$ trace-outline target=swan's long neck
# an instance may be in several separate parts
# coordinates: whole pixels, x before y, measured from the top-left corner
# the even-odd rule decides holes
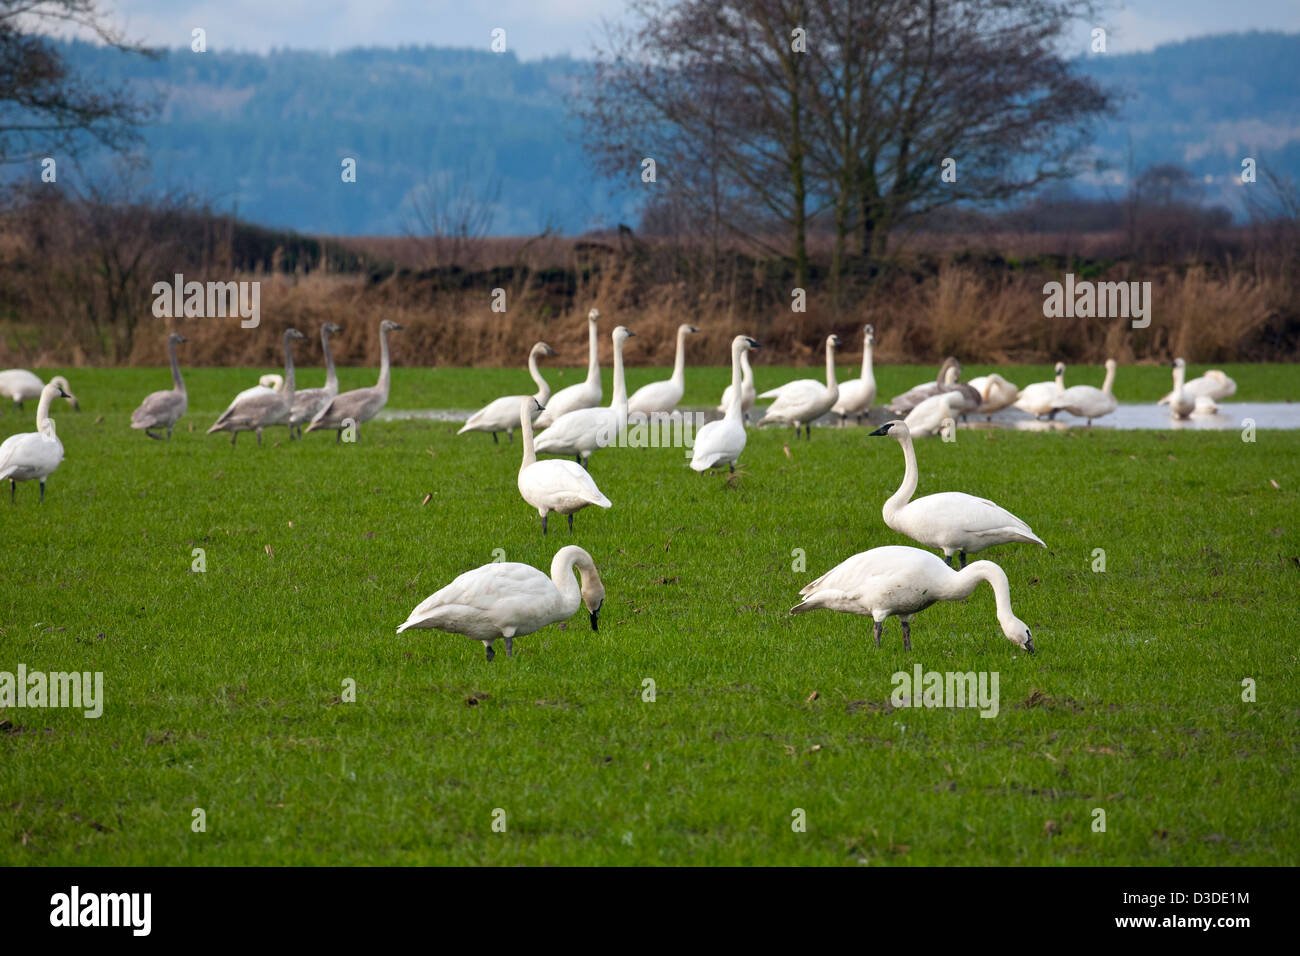
[[[179,368],[176,350],[176,341],[169,341],[169,354],[174,387],[176,391],[185,392],[185,386]]]
[[[1057,373],[1054,378],[1057,393],[1064,391],[1064,370],[1062,367]]]
[[[628,411],[628,399],[624,373],[623,350],[623,343],[615,339],[614,346],[614,369],[613,373],[614,393],[611,407],[617,411],[621,425],[626,423]]]
[[[1102,390],[1108,396],[1112,394],[1113,383],[1115,376],[1116,366],[1111,365],[1107,368]]]
[[[286,333],[284,337],[283,344],[285,355],[285,380],[283,392],[288,398],[292,404],[292,397],[295,390],[295,380],[294,365],[292,353],[292,338]]]
[[[534,432],[531,417],[531,411],[526,401],[521,406],[521,427],[523,447],[523,456],[521,466],[521,471],[537,461],[534,444]]]
[[[1180,399],[1182,398],[1185,381],[1185,368],[1175,366],[1173,370],[1173,384],[1174,382],[1173,394]],[[1105,391],[1109,391],[1110,378],[1108,377],[1107,382],[1103,389]]]
[[[381,339],[381,363],[377,386],[387,397],[390,383],[390,367],[389,348],[386,329],[381,329],[380,335]]]
[[[731,401],[724,417],[729,421],[739,421],[743,413],[742,380],[742,363],[748,351],[740,343],[733,345],[732,368]]]
[[[910,434],[900,441],[905,459],[905,473],[903,481],[898,490],[886,501],[883,511],[887,517],[905,506],[916,491],[919,476],[914,449]]]
[[[534,350],[529,353],[528,368],[530,375],[538,388],[535,398],[539,404],[545,405],[550,395],[550,388],[540,372],[537,363],[537,352]]]
[[[1014,617],[1010,596],[1009,582],[1005,573],[998,565],[986,560],[979,560],[971,563],[961,570],[949,575],[945,575],[945,584],[939,589],[944,600],[960,600],[969,597],[975,590],[981,581],[987,581],[994,592],[997,616],[1000,622]]]
[[[338,381],[334,364],[330,342],[330,334],[328,330],[322,329],[321,337],[326,366],[326,378],[325,387],[327,391],[336,394],[338,390]]]
[[[677,335],[677,344],[674,368],[671,380],[679,386],[684,388],[685,348],[686,339],[689,332],[684,328],[680,328]]]
[[[574,575],[574,568],[580,556],[565,549],[557,553],[551,564],[551,579],[560,595],[561,608],[566,618],[576,612],[581,603],[581,592]]]
[[[741,354],[742,382],[742,386],[752,388],[753,380],[753,374],[750,362],[748,350],[743,350]]]
[[[589,320],[589,365],[587,379],[587,385],[595,384],[600,385],[600,373],[598,356],[599,340],[597,322]]]
[[[49,419],[48,414],[51,403],[56,393],[55,389],[46,388],[42,390],[39,400],[36,415],[36,419],[37,431],[46,431],[45,427],[48,422],[51,427],[53,423]]]
[[[864,346],[861,375],[861,379],[870,381],[873,377],[873,345],[869,337],[864,339]]]
[[[828,341],[826,348],[826,385],[828,390],[837,390],[834,357],[834,346]]]

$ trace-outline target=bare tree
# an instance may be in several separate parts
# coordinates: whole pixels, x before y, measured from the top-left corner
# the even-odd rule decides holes
[[[474,244],[490,232],[501,190],[501,179],[495,175],[485,177],[477,175],[467,163],[458,173],[444,170],[436,173],[410,196],[408,208],[410,218],[409,235],[419,240],[424,249],[427,268],[443,268],[453,266],[469,266]]]

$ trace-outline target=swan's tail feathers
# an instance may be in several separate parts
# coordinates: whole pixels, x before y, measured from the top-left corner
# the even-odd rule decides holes
[[[791,609],[790,614],[796,615],[831,606],[839,599],[844,596],[844,592],[836,589],[807,593],[803,601]],[[808,592],[808,587],[803,590]]]
[[[207,430],[206,434],[212,434],[218,431],[224,430],[224,416],[216,422]]]
[[[592,504],[605,509],[610,509],[613,503],[602,493],[598,491],[593,494],[588,494],[585,499]]]
[[[703,472],[713,467],[718,461],[721,456],[718,452],[706,455],[692,458],[690,465],[692,469],[698,472]]]
[[[455,433],[458,435],[464,434],[472,430],[472,418],[460,429]]]

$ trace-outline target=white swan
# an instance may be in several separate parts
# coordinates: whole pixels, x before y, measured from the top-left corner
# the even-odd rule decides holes
[[[701,427],[694,437],[690,467],[701,473],[712,467],[728,464],[733,474],[739,456],[745,447],[747,438],[743,414],[742,360],[749,350],[758,349],[760,344],[748,336],[738,335],[732,340],[732,385],[728,390],[732,399],[724,419],[710,422]]]
[[[589,363],[586,381],[562,389],[545,402],[546,408],[534,423],[538,429],[547,428],[563,415],[576,410],[599,406],[603,398],[598,353],[599,340],[598,327],[599,311],[592,307],[588,315],[589,349]]]
[[[1032,383],[1021,390],[1013,406],[1038,418],[1046,415],[1050,416],[1055,414],[1052,404],[1054,397],[1065,391],[1064,378],[1066,367],[1063,362],[1057,362],[1054,369],[1055,381]]]
[[[700,332],[697,328],[688,324],[681,324],[678,330],[674,369],[669,379],[651,383],[642,387],[632,394],[628,401],[628,412],[647,415],[654,413],[668,413],[673,411],[684,395],[685,343],[687,335]]]
[[[811,439],[811,423],[828,412],[838,400],[839,392],[835,373],[834,352],[842,344],[837,335],[831,334],[826,341],[826,380],[824,385],[815,379],[796,380],[781,387],[779,393],[757,425],[761,426],[770,422],[795,425],[797,439],[801,425],[805,428],[807,440]]]
[[[273,393],[278,394],[283,393],[284,387],[284,377],[278,374],[271,373],[260,376],[258,385],[250,387],[239,392],[232,403],[249,399],[254,397],[266,395]]]
[[[404,327],[390,320],[384,320],[380,323],[381,361],[377,385],[371,387],[356,389],[336,395],[312,419],[305,431],[329,429],[336,430],[336,445],[341,439],[342,431],[350,422],[359,431],[359,425],[370,420],[385,406],[389,395],[391,374],[388,335],[392,331],[401,331]]]
[[[172,333],[167,340],[174,389],[152,392],[131,415],[131,429],[144,430],[148,437],[161,440],[163,436],[153,433],[153,429],[166,428],[166,438],[170,441],[175,423],[184,415],[187,409],[187,393],[179,368],[175,346],[188,340],[180,333]]]
[[[1018,400],[1020,393],[1018,387],[995,372],[988,375],[975,378],[968,383],[980,396],[980,404],[976,412],[985,415],[987,420],[991,420],[992,414],[1014,404]]]
[[[592,631],[598,630],[598,616],[606,594],[591,556],[584,549],[572,545],[561,548],[553,558],[549,577],[529,565],[513,562],[493,562],[464,573],[416,607],[396,632],[412,629],[437,629],[484,642],[487,660],[494,659],[493,641],[503,638],[508,656],[513,654],[513,639],[570,618],[582,603],[587,607]],[[575,565],[581,580],[581,589],[573,578]]]
[[[548,514],[553,511],[567,516],[569,529],[572,533],[574,513],[589,505],[609,509],[613,504],[599,489],[590,475],[581,465],[564,459],[537,460],[535,452],[532,417],[541,410],[540,403],[534,398],[525,396],[520,399],[518,412],[523,438],[523,457],[517,480],[518,490],[525,501],[537,509],[540,516],[543,534],[547,533]]]
[[[950,563],[953,554],[958,554],[964,567],[966,556],[1000,544],[1023,542],[1046,546],[1024,521],[990,501],[959,492],[936,493],[911,501],[918,485],[918,469],[911,435],[905,422],[895,421],[884,425],[870,435],[892,437],[902,445],[905,461],[905,476],[897,492],[887,500],[881,511],[886,526],[929,547],[943,550],[946,561]]]
[[[854,416],[860,424],[864,416],[869,418],[877,390],[873,367],[874,329],[870,323],[864,327],[864,341],[861,378],[851,379],[839,385],[839,398],[830,411],[839,416],[842,426],[849,416]]]
[[[1185,361],[1181,358],[1176,358],[1172,364],[1173,389],[1169,397],[1170,410],[1173,417],[1179,419],[1185,419],[1189,417],[1196,407],[1196,396],[1188,394],[1185,390]]]
[[[497,398],[471,416],[457,434],[464,434],[472,431],[491,432],[494,444],[499,443],[497,432],[506,431],[513,442],[513,433],[519,422],[520,401],[529,396],[510,395]],[[557,352],[544,342],[538,342],[530,349],[527,366],[529,373],[538,388],[534,396],[536,406],[528,406],[533,410],[531,415],[536,415],[538,410],[544,408],[550,396],[550,388],[538,369],[537,361],[539,357],[555,356]]]
[[[37,432],[11,435],[0,446],[0,481],[8,479],[11,486],[11,503],[15,501],[16,481],[38,480],[40,487],[40,502],[44,499],[46,479],[59,466],[64,456],[64,449],[56,434],[54,421],[48,417],[49,406],[55,397],[69,398],[68,393],[53,380],[42,388],[36,416]]]
[[[305,339],[306,335],[290,327],[284,332],[283,345],[285,357],[285,385],[282,393],[268,389],[261,393],[236,398],[208,430],[207,435],[221,430],[232,432],[231,445],[235,445],[239,431],[255,431],[260,446],[263,428],[288,424],[294,393],[294,369],[291,346],[294,339]]]
[[[963,600],[971,595],[980,581],[988,581],[994,592],[997,618],[1004,634],[1012,643],[1032,654],[1035,650],[1030,628],[1013,613],[1007,576],[997,564],[986,560],[976,561],[957,572],[931,553],[907,546],[885,546],[860,553],[846,560],[802,589],[803,602],[791,609],[792,615],[825,609],[873,617],[875,644],[880,648],[883,623],[890,615],[899,617],[905,650],[910,650],[910,623],[913,616],[936,602]]]
[[[952,405],[955,393],[944,391],[925,399],[908,413],[904,420],[911,435],[918,437],[928,437],[941,433],[945,427],[955,427],[954,409]]]
[[[755,390],[753,372],[749,359],[748,350],[742,352],[741,360],[742,374],[740,390],[741,394],[741,401],[742,421],[747,422],[748,413],[753,407],[756,395]],[[729,384],[722,394],[717,410],[725,414],[730,409],[733,391],[733,387]]]
[[[1114,412],[1118,405],[1112,391],[1117,365],[1116,360],[1108,359],[1105,364],[1106,373],[1102,388],[1085,385],[1074,386],[1054,396],[1052,402],[1052,410],[1064,410],[1077,417],[1085,417],[1090,427],[1092,420]]]
[[[1196,398],[1206,396],[1215,401],[1221,401],[1235,394],[1236,390],[1236,383],[1220,369],[1210,369],[1201,376],[1186,382],[1183,387],[1184,393]],[[1159,400],[1158,405],[1169,404],[1173,394],[1172,391]]]
[[[585,468],[594,450],[614,444],[627,425],[628,415],[628,402],[624,371],[623,349],[625,341],[636,334],[619,325],[612,334],[614,352],[613,397],[610,407],[578,408],[559,417],[536,440],[536,452],[549,454],[574,455]]]
[[[334,364],[330,342],[330,335],[343,331],[342,327],[332,322],[328,322],[322,325],[320,334],[326,367],[326,380],[323,388],[295,390],[289,421],[291,438],[296,428],[298,438],[302,436],[302,426],[306,424],[338,394],[339,385]]]
[[[956,357],[948,356],[943,361],[934,380],[921,383],[913,387],[906,392],[894,397],[887,406],[895,415],[905,415],[924,400],[957,383],[962,370]]]
[[[0,396],[10,397],[17,410],[22,410],[24,400],[38,398],[42,395],[45,384],[40,378],[30,371],[21,369],[0,370]],[[66,378],[62,375],[51,378],[50,383],[60,387],[64,396],[75,410],[80,410],[79,401],[72,392]]]

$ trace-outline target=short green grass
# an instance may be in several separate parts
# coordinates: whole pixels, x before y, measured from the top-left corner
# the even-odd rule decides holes
[[[192,372],[193,412],[169,444],[129,431],[129,409],[167,376],[164,370],[67,371],[86,410],[54,409],[67,457],[38,508],[35,485],[20,486],[16,506],[0,499],[0,669],[103,671],[107,701],[98,721],[64,709],[0,711],[0,864],[1296,864],[1300,842],[1294,783],[1297,754],[1300,433],[1260,432],[1252,445],[1235,432],[959,432],[956,443],[920,442],[921,493],[957,489],[988,496],[1026,518],[1050,549],[1008,546],[984,553],[1008,571],[1016,613],[1032,626],[1039,654],[1026,657],[1000,635],[989,589],[918,615],[909,654],[892,619],[877,651],[868,619],[822,612],[790,618],[801,585],[858,550],[909,541],[883,527],[879,508],[903,474],[900,448],[861,429],[821,429],[797,444],[788,430],[751,431],[739,481],[690,472],[680,449],[609,449],[594,456],[591,470],[615,508],[579,513],[573,538],[558,520],[547,539],[514,487],[520,447],[425,420],[367,424],[359,444],[337,446],[329,435],[292,443],[276,428],[262,445],[201,434],[250,370]],[[480,644],[436,632],[393,633],[414,605],[461,571],[504,556],[546,568],[555,549],[573,540],[594,554],[609,593],[599,634],[581,616],[517,641],[515,656],[487,664]],[[970,710],[889,708],[893,674],[919,664],[929,671],[998,671],[1002,709],[994,720]],[[396,370],[394,405],[462,408],[524,383],[511,371]],[[1242,399],[1285,399],[1292,383],[1279,367],[1231,367]],[[1119,387],[1146,401],[1162,394],[1167,369],[1122,370]],[[724,370],[695,371],[689,402],[712,400]],[[925,379],[928,369],[882,369],[882,393]],[[30,410],[0,413],[0,435],[31,427]],[[192,572],[193,548],[205,549],[207,572]],[[191,829],[194,808],[206,811],[206,833]],[[1094,810],[1106,811],[1106,832],[1093,832]],[[356,681],[356,702],[341,701],[346,680]]]

